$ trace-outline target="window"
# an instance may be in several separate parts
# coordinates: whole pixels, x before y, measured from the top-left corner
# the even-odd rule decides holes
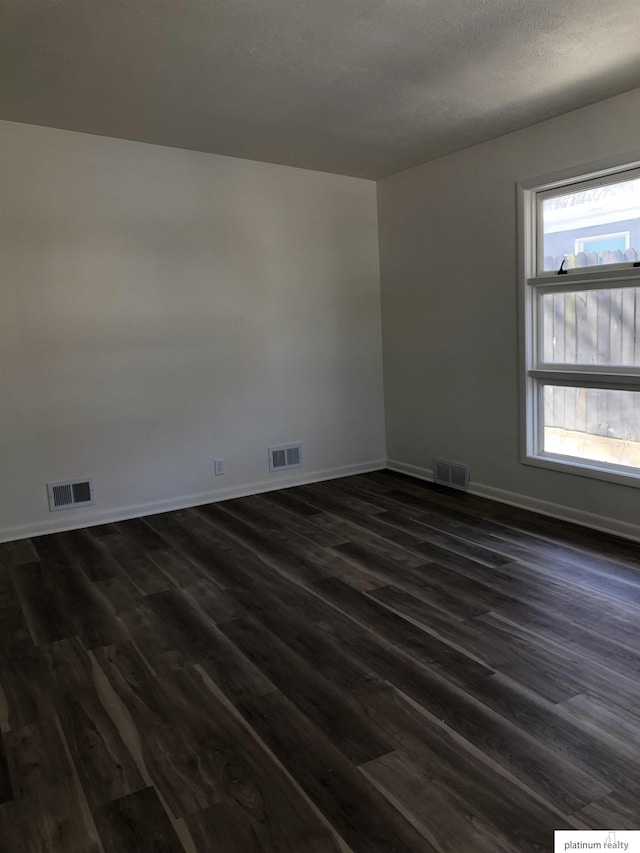
[[[604,257],[604,252],[612,252],[619,251],[624,254],[630,247],[630,231],[611,234],[605,234],[579,238],[575,238],[575,254],[584,253],[586,254],[594,252],[599,256]]]
[[[640,486],[640,154],[624,165],[597,164],[576,174],[542,178],[519,185],[520,217],[520,255],[523,393],[523,462]]]

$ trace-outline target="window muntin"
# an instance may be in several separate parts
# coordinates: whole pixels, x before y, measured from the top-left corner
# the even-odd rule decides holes
[[[633,171],[620,180],[620,175],[614,178],[570,184],[562,190],[547,191],[538,195],[538,215],[540,238],[538,270],[549,272],[558,270],[563,260],[567,269],[610,265],[640,260],[640,177]]]

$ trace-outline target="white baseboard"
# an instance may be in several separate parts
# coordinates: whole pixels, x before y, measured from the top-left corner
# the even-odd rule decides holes
[[[357,464],[316,471],[311,473],[284,476],[280,475],[269,479],[242,485],[218,489],[207,493],[176,497],[146,503],[87,512],[80,517],[76,516],[70,520],[60,519],[40,521],[24,525],[0,529],[0,543],[53,533],[73,530],[191,507],[301,485],[339,478],[383,469],[387,466],[385,458]]]
[[[378,459],[354,465],[316,471],[309,474],[258,481],[240,486],[227,487],[206,493],[177,497],[145,503],[89,512],[69,520],[61,519],[41,521],[14,527],[0,529],[0,543],[53,533],[66,531],[155,514],[301,485],[309,484],[388,468],[432,483],[434,473],[429,469],[392,459]],[[615,535],[640,542],[640,526],[543,500],[474,482],[468,492],[472,494]]]
[[[474,482],[469,489],[469,493],[551,517],[640,542],[640,526],[608,517],[520,494]],[[387,459],[387,467],[391,470],[431,482],[433,481],[433,471],[429,469],[396,460]]]

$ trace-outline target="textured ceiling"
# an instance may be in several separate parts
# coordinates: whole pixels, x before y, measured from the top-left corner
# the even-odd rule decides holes
[[[630,89],[640,85],[640,4],[635,0],[159,0],[0,0],[0,118],[371,178],[377,178]]]

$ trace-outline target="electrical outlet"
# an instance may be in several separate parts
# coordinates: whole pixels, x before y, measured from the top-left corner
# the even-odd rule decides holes
[[[223,475],[225,472],[225,464],[224,459],[214,459],[214,476]]]

